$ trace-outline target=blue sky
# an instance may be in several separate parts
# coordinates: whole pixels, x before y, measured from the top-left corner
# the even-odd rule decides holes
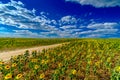
[[[119,38],[120,36],[120,0],[0,0],[0,37],[22,37],[41,38],[77,38],[75,37],[82,38]]]

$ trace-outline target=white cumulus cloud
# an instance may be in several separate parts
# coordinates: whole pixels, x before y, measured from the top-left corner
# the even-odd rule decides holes
[[[82,5],[91,5],[98,8],[101,7],[111,7],[120,6],[120,0],[65,0],[67,1],[79,3]]]
[[[8,25],[10,26],[14,26],[18,28],[25,29],[34,29],[45,30],[45,28],[48,24],[49,25],[54,22],[55,24],[55,21],[53,20],[48,19],[50,18],[45,17],[45,14],[43,17],[43,14],[38,16],[35,15],[36,10],[33,8],[33,10],[29,10],[26,8],[25,8],[23,3],[19,1],[18,2],[13,0],[11,0],[11,1],[5,4],[1,2],[0,5],[0,24]]]
[[[94,23],[88,25],[87,28],[96,29],[110,29],[114,28],[118,26],[118,23],[112,22],[107,22],[103,23],[96,23],[92,24]]]
[[[68,25],[64,26],[60,27],[60,28],[65,29],[76,29],[76,26],[74,25]]]
[[[12,36],[13,34],[13,36],[22,37],[34,37],[32,38],[41,37],[46,37],[43,35],[41,35],[38,33],[27,30],[13,30]]]
[[[75,24],[77,23],[77,19],[75,17],[71,16],[67,15],[69,16],[64,16],[60,19],[59,23],[60,21],[61,25],[64,25]]]
[[[0,37],[3,36],[1,37],[7,36],[5,37],[10,37],[10,36],[14,37],[18,36],[16,37],[102,37],[106,35],[117,34],[119,30],[118,25],[119,27],[119,24],[115,22],[111,22],[97,23],[96,22],[84,25],[85,21],[82,21],[82,19],[75,18],[74,16],[69,15],[61,17],[59,20],[53,20],[47,17],[47,15],[51,15],[48,13],[42,12],[41,11],[39,15],[36,15],[36,11],[33,7],[33,10],[29,10],[26,8],[25,8],[23,3],[19,1],[17,1],[11,0],[11,1],[5,4],[5,3],[0,2],[0,25],[5,25],[4,27],[0,26],[0,31],[1,29],[0,35],[1,33]],[[80,4],[86,5],[86,3],[92,5],[93,0],[89,0],[87,3],[87,0],[65,0],[68,1],[74,1],[82,3]],[[16,27],[16,29],[13,28],[11,29],[7,32],[8,26],[11,27]],[[94,5],[97,2],[99,2],[99,0],[95,0],[97,1],[94,1]],[[103,0],[101,0],[102,3]],[[5,31],[6,29],[6,33]],[[5,32],[2,32],[3,31]]]
[[[76,34],[81,36],[82,37],[102,37],[110,35],[114,35],[118,34],[119,30],[119,26],[118,25],[120,24],[113,22],[105,22],[103,23],[91,23],[86,26],[82,27],[84,28],[88,28],[88,29],[78,32],[76,32]]]

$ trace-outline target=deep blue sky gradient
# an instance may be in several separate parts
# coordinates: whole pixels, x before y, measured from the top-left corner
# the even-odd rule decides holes
[[[92,15],[87,17],[86,17],[87,19],[96,18],[94,19],[104,18],[100,21],[106,20],[104,21],[119,21],[120,19],[120,7],[116,7],[100,8],[96,8],[90,5],[81,6],[80,4],[76,3],[69,2],[65,2],[65,0],[33,0],[35,1],[31,0],[14,0],[16,1],[20,1],[24,3],[26,8],[32,10],[34,7],[37,11],[37,13],[35,14],[39,15],[39,12],[43,12],[41,11],[45,12],[50,13],[50,17],[53,18],[57,18],[68,15],[71,15],[79,17],[85,18],[84,16],[86,14],[92,13]],[[6,3],[10,1],[11,0],[2,0],[3,3]]]
[[[117,6],[113,7],[101,7],[97,8],[91,5],[82,5],[78,3],[71,2],[67,2],[64,0],[13,0],[16,1],[21,1],[25,6],[23,7],[29,10],[32,10],[34,8],[36,11],[36,16],[40,16],[41,11],[42,12],[46,13],[46,17],[48,17],[50,21],[51,20],[56,20],[58,23],[60,19],[65,16],[72,16],[78,20],[83,20],[81,21],[76,23],[76,27],[79,28],[79,26],[83,26],[85,27],[83,27],[81,32],[92,30],[95,30],[93,29],[88,29],[88,28],[84,26],[89,26],[87,25],[94,23],[94,24],[105,23],[118,23],[117,28],[118,29],[117,33],[113,34],[106,34],[108,35],[100,36],[101,37],[109,37],[109,36],[110,35],[110,37],[118,37],[119,33],[120,25],[119,26],[120,20],[120,7]],[[5,27],[10,31],[11,29],[11,33],[13,29],[17,30],[27,30],[25,29],[20,29],[15,27],[11,27],[9,24],[9,27],[3,26]],[[43,30],[27,29],[28,30],[32,32],[40,33]],[[80,34],[76,37],[87,37],[86,35],[88,34]],[[11,1],[9,0],[3,0],[0,2],[5,3],[7,3]],[[62,26],[56,24],[55,26],[58,28]],[[47,34],[51,36],[53,35],[49,34]],[[55,37],[59,37],[61,36],[57,36]],[[0,26],[2,25],[3,27],[2,23]],[[44,29],[43,33],[45,31]],[[27,36],[30,37],[32,36]],[[47,14],[48,12],[48,16]],[[93,32],[92,34],[94,34]],[[47,37],[49,37],[48,35]]]

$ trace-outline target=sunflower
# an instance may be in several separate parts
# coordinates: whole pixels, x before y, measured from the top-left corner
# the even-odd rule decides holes
[[[58,67],[62,67],[62,63],[58,63]]]
[[[1,70],[4,68],[0,67],[0,71]]]
[[[42,59],[41,64],[44,64],[45,62],[45,60],[43,60]]]
[[[38,62],[38,59],[32,59],[31,62]]]
[[[111,61],[111,57],[109,57],[108,59],[107,57],[107,62],[110,62]]]
[[[34,69],[38,69],[39,67],[39,65],[35,65],[34,68]]]
[[[15,60],[17,59],[17,56],[11,56],[13,57],[10,59]]]
[[[12,78],[12,74],[10,73],[9,73],[3,78],[6,80],[11,79]]]
[[[53,57],[51,61],[54,62],[55,60]]]
[[[100,61],[97,61],[95,64],[96,67],[100,67]]]
[[[18,64],[14,63],[13,62],[12,67],[16,67],[17,65]]]
[[[54,73],[54,74],[58,74],[59,72],[59,70],[55,70]]]
[[[45,77],[45,74],[43,73],[41,74],[40,74],[39,78],[42,79],[46,78]]]
[[[92,63],[91,59],[89,62],[88,60],[88,64],[91,65]]]
[[[115,71],[118,72],[120,72],[120,66],[116,66],[118,67],[115,67]]]
[[[0,65],[3,65],[5,63],[2,61],[0,61]]]
[[[43,60],[42,59],[41,64],[46,64],[50,61],[48,60]]]
[[[78,72],[74,69],[72,71],[73,76],[74,75]]]
[[[22,78],[23,75],[22,74],[18,74],[16,77],[16,79],[18,79]]]
[[[6,70],[10,69],[10,67],[11,66],[7,65],[5,67]]]

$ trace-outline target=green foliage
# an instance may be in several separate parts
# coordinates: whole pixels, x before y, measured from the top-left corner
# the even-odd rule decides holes
[[[8,78],[8,80],[17,80],[15,79],[19,78],[19,80],[50,80],[48,79],[55,80],[119,80],[120,78],[120,53],[119,55],[120,49],[120,41],[117,39],[83,39],[79,40],[73,41],[68,44],[64,44],[61,46],[57,47],[53,49],[44,50],[40,53],[35,51],[32,52],[31,56],[29,55],[29,51],[26,51],[24,55],[20,55],[16,57],[12,57],[10,61],[11,62],[5,63],[2,61],[0,61],[0,68],[1,74],[0,79],[3,80],[6,78]],[[16,76],[18,75],[22,75],[20,77]]]
[[[61,38],[63,39],[57,38],[51,38],[53,39],[46,38],[42,39],[38,38],[0,38],[0,51],[4,51],[17,49],[31,47],[40,46],[45,45],[49,45],[54,44],[67,42],[76,40],[78,39],[69,39]]]

